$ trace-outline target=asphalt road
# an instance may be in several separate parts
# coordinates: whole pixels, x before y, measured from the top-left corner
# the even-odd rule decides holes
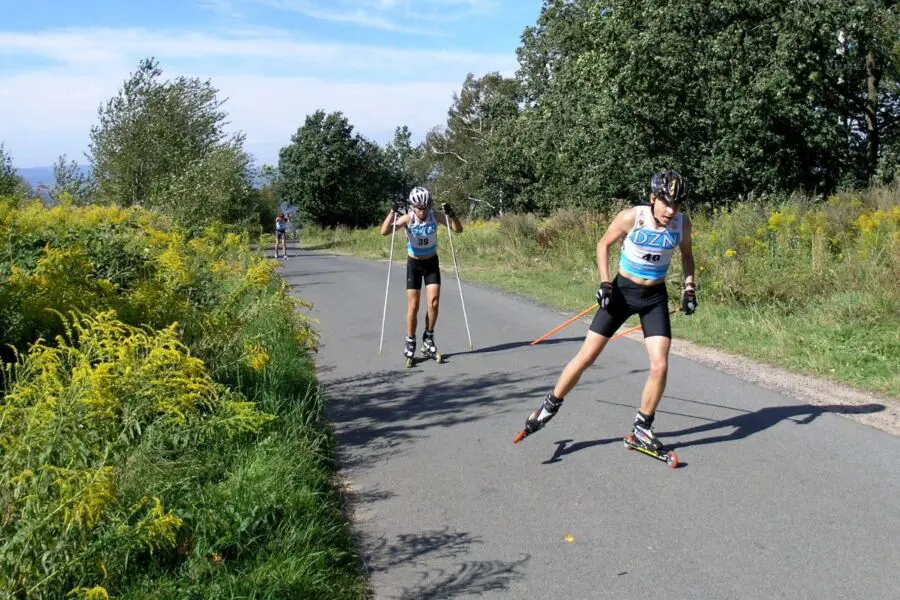
[[[588,325],[578,322],[536,347],[528,344],[569,317],[493,290],[462,284],[474,348],[470,351],[451,257],[447,248],[442,252],[443,296],[435,340],[448,361],[404,368],[405,267],[398,263],[392,267],[383,355],[378,350],[388,264],[293,249],[282,271],[296,294],[313,303],[323,342],[317,362],[340,447],[343,471],[356,493],[356,521],[376,598],[411,600],[455,598],[592,600],[599,599],[900,599],[900,439],[839,416],[842,406],[811,406],[673,355],[668,386],[656,418],[656,432],[677,451],[684,465],[677,469],[622,447],[621,437],[629,431],[648,369],[643,344],[624,338],[611,343],[547,427],[514,447],[511,441],[580,344]],[[854,410],[883,411],[879,403]]]

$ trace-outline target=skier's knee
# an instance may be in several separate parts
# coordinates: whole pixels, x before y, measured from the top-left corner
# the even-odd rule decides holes
[[[650,377],[656,379],[664,378],[667,376],[668,368],[668,359],[659,359],[657,360],[653,360],[650,365]]]

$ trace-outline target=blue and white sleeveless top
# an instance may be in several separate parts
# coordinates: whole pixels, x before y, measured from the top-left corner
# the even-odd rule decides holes
[[[438,224],[434,214],[433,210],[429,210],[426,217],[422,222],[418,219],[414,211],[409,211],[410,218],[406,228],[407,242],[407,254],[414,257],[429,257],[437,253],[437,234]]]
[[[650,280],[660,280],[665,278],[670,265],[674,249],[678,247],[682,240],[683,214],[678,211],[665,229],[658,228],[652,214],[652,209],[649,205],[636,206],[635,224],[624,240],[620,258],[620,270],[635,277]]]

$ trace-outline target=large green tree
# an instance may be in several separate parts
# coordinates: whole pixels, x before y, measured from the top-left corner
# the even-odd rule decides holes
[[[524,107],[517,133],[534,168],[541,196],[551,203],[594,205],[622,196],[644,196],[650,172],[664,167],[677,168],[690,177],[697,200],[719,203],[754,193],[804,190],[828,193],[842,182],[867,183],[896,136],[893,132],[897,120],[896,67],[897,20],[890,3],[861,0],[814,0],[798,3],[769,0],[664,0],[546,0],[537,24],[525,31],[519,55]]]
[[[281,195],[284,201],[299,208],[306,218],[321,225],[331,226],[341,224],[356,226],[367,226],[378,220],[396,195],[398,186],[386,155],[378,145],[354,133],[349,120],[339,111],[327,114],[321,109],[306,117],[304,123],[291,138],[291,143],[280,150],[278,170],[280,174]]]
[[[491,206],[498,211],[505,205],[509,209],[514,198],[519,198],[525,183],[530,182],[530,173],[517,141],[515,122],[518,118],[521,99],[520,88],[515,80],[494,72],[478,77],[468,74],[459,92],[455,94],[445,125],[434,129],[426,135],[424,157],[436,196],[442,201],[449,201],[460,206],[470,205]]]
[[[225,129],[227,116],[211,82],[193,78],[179,77],[173,80],[162,80],[162,72],[156,59],[144,59],[116,96],[99,109],[99,124],[92,128],[89,156],[100,197],[124,206],[139,205],[167,211],[188,224],[201,225],[213,219],[232,221],[253,217],[247,212],[253,210],[249,180],[251,159],[243,150],[244,134],[228,135]]]

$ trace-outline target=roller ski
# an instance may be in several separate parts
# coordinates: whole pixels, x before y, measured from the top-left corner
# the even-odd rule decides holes
[[[680,465],[677,453],[673,450],[667,450],[663,444],[655,434],[652,428],[652,416],[648,418],[639,412],[635,420],[632,432],[623,438],[623,444],[626,449],[638,451],[666,463],[672,468],[676,468]]]
[[[553,418],[558,411],[563,401],[562,399],[557,399],[551,392],[534,411],[529,416],[526,420],[525,428],[514,438],[513,444],[517,444],[530,435],[544,427],[549,420]]]
[[[442,354],[438,352],[437,348],[434,341],[434,336],[433,332],[425,331],[423,333],[423,343],[421,352],[423,359],[434,359],[438,364],[442,364],[444,361]]]

